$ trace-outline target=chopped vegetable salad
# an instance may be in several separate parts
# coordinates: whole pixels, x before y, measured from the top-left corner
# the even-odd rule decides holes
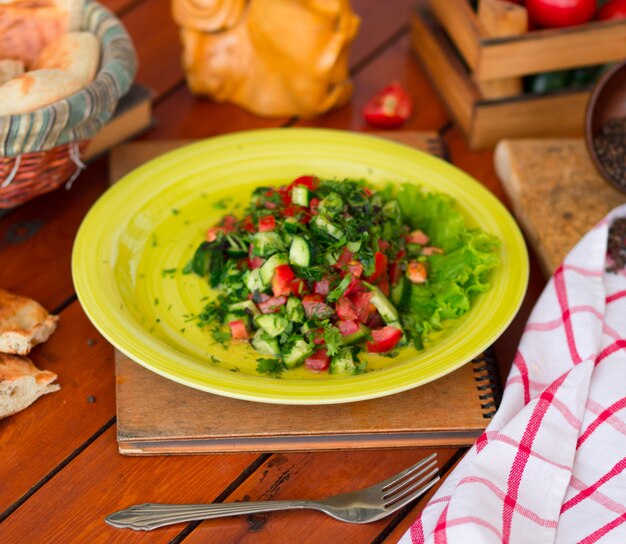
[[[430,332],[442,329],[446,320],[457,318],[469,311],[473,297],[489,289],[489,276],[499,263],[497,238],[480,230],[468,228],[452,199],[443,194],[426,192],[411,183],[377,190],[363,181],[322,179],[304,175],[283,186],[257,188],[243,217],[228,215],[206,231],[206,240],[199,246],[185,271],[203,276],[220,294],[198,315],[198,324],[210,327],[218,340],[247,341],[260,353],[257,370],[274,376],[301,365],[314,372],[354,374],[366,371],[366,361],[359,355],[366,352],[392,356],[409,342],[420,350],[427,346]]]

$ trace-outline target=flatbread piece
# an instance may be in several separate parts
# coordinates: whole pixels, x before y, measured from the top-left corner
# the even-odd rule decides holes
[[[42,395],[56,391],[60,389],[58,385],[53,383],[58,376],[50,371],[38,369],[29,358],[8,354],[0,353],[0,419],[22,410],[31,404]]]
[[[58,317],[51,315],[38,303],[30,298],[19,296],[4,290],[0,288],[0,352],[23,355],[29,353],[32,347],[47,340],[56,328]]]

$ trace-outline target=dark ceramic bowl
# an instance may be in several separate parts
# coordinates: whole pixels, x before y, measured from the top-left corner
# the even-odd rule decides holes
[[[626,60],[608,70],[595,85],[587,106],[585,122],[585,135],[587,147],[593,162],[597,170],[606,181],[626,194],[626,181],[623,186],[611,177],[599,157],[593,140],[602,131],[602,127],[611,119],[626,117]],[[623,160],[626,161],[626,155]]]

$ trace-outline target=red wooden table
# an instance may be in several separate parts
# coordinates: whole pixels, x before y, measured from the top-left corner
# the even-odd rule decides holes
[[[104,157],[90,166],[69,191],[59,190],[12,211],[0,219],[0,286],[34,298],[61,317],[60,326],[50,341],[32,352],[38,366],[58,372],[62,390],[43,398],[23,412],[0,421],[0,543],[133,542],[313,542],[395,542],[406,531],[430,496],[383,520],[363,526],[340,523],[316,511],[287,512],[178,525],[147,533],[113,529],[103,522],[103,517],[124,505],[141,502],[196,502],[314,498],[371,485],[433,451],[413,449],[349,452],[278,454],[240,454],[170,457],[125,457],[117,454],[113,350],[89,322],[76,299],[70,273],[70,255],[75,234],[84,215],[107,186],[107,161]],[[305,125],[367,131],[360,112],[366,100],[391,80],[401,81],[414,99],[415,113],[404,129],[438,131],[446,145],[448,159],[478,179],[506,203],[506,199],[492,167],[492,152],[470,152],[410,49],[409,18],[413,0],[353,0],[352,5],[363,21],[350,57],[355,93],[349,105],[305,124],[297,119],[270,120],[258,118],[230,105],[221,105],[191,96],[184,84],[177,29],[171,19],[168,0],[108,0],[104,2],[121,17],[135,43],[141,64],[137,79],[156,91],[154,113],[158,123],[143,139],[200,138],[240,130],[273,126]],[[495,346],[502,373],[507,373],[526,317],[545,282],[532,260],[530,288],[519,315]],[[464,450],[444,448],[438,450],[444,478]]]

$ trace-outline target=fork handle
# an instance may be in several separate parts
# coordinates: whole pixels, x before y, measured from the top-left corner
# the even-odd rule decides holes
[[[241,502],[231,503],[197,504],[186,505],[174,504],[147,503],[136,505],[113,513],[104,519],[109,525],[119,528],[128,528],[136,530],[150,530],[172,524],[197,520],[203,520],[235,515],[259,513],[273,511],[309,508],[317,509],[315,501],[260,501],[251,503]]]

